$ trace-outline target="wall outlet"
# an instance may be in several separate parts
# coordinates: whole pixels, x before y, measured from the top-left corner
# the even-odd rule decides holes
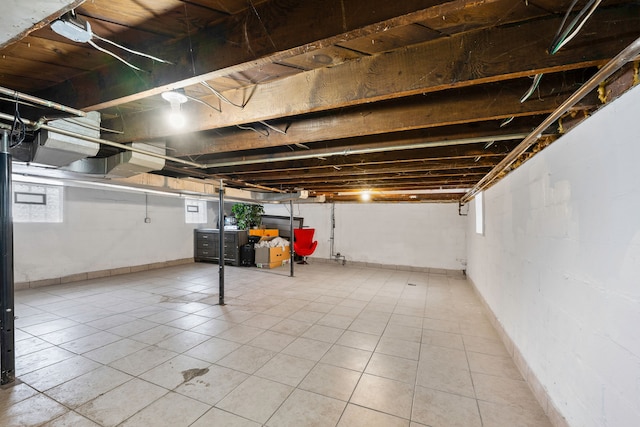
[[[151,223],[151,218],[147,217],[144,219],[145,224],[146,223]]]

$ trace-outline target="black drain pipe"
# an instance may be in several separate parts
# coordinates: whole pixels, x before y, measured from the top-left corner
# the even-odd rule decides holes
[[[8,130],[3,130],[0,145],[0,266],[0,348],[1,386],[15,381],[15,357],[14,348],[15,344],[14,323],[14,307],[13,232],[11,186],[12,161],[9,151],[9,134]]]

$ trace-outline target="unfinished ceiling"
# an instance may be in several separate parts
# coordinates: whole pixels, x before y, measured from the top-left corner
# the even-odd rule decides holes
[[[65,3],[75,8],[77,22],[89,22],[97,46],[117,54],[121,61],[87,43],[75,42],[54,32],[48,24],[67,10],[67,6],[0,48],[0,86],[88,112],[101,112],[102,139],[124,144],[134,142],[166,147],[166,155],[187,162],[165,161],[163,169],[152,173],[178,178],[225,181],[227,186],[288,193],[305,190],[328,201],[357,201],[361,191],[370,190],[373,201],[458,201],[552,112],[611,59],[640,36],[640,1],[502,0],[453,1],[323,0],[91,0]],[[637,82],[637,62],[620,71],[612,83],[590,93],[548,129],[510,168],[545,146],[612,97],[607,92],[620,93]],[[166,116],[171,107],[160,95],[169,89],[182,89],[188,101],[180,106],[187,121],[181,130],[171,126]],[[33,120],[58,118],[61,111],[21,104],[21,116]],[[122,150],[102,144],[95,158],[109,158]],[[14,115],[13,97],[6,95],[0,106],[5,114]],[[556,33],[570,26],[575,17],[574,31],[559,39]],[[171,63],[131,53],[132,49]],[[29,145],[35,134],[31,131],[23,144]],[[124,50],[102,39],[130,48]]]

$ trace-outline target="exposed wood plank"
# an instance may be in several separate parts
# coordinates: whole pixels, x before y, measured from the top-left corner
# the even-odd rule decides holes
[[[377,32],[382,28],[395,28],[437,15],[438,10],[429,7],[446,2],[432,1],[427,3],[420,1],[389,2],[385,0],[371,0],[362,5],[347,3],[344,12],[340,0],[318,0],[313,2],[291,1],[283,8],[277,0],[256,6],[257,16],[269,16],[269,26],[266,36],[251,10],[242,12],[219,25],[172,46],[159,46],[155,52],[158,56],[166,54],[177,66],[157,69],[149,76],[142,76],[136,88],[128,91],[123,87],[113,91],[110,78],[118,68],[117,64],[96,72],[94,76],[83,76],[72,83],[74,87],[94,88],[72,98],[64,95],[64,91],[43,93],[41,96],[71,105],[82,106],[91,109],[102,109],[134,99],[159,93],[168,85],[182,88],[199,80],[212,80],[230,73],[244,70],[247,65],[236,65],[252,61],[251,65],[269,62],[282,62],[291,57]],[[450,2],[453,8],[466,8],[468,1],[459,0]],[[489,6],[494,2],[503,0],[476,1],[478,10]],[[319,22],[317,16],[322,16],[321,24],[308,26],[306,22]],[[397,8],[406,11],[407,15],[398,15]],[[95,81],[106,82],[103,86],[95,87]],[[258,40],[269,38],[272,43],[261,41],[258,46]],[[209,52],[216,52],[216,55],[202,55]],[[193,68],[198,71],[194,79]]]
[[[554,34],[560,22],[560,18],[489,30],[477,31],[385,54],[362,58],[333,67],[314,70],[264,85],[258,85],[245,109],[229,107],[217,114],[202,110],[191,111],[192,131],[272,119],[280,117],[354,105],[386,99],[530,76],[537,73],[549,73],[601,64],[611,57],[637,36],[637,28],[640,23],[640,13],[631,14],[617,10],[604,10],[594,18],[597,27],[603,26],[612,29],[606,34],[586,26],[582,37],[570,49],[562,50],[557,55],[547,55],[546,50],[548,42],[538,34]],[[129,119],[128,122],[136,121],[118,138],[125,140],[152,138],[176,132],[154,112],[146,112]],[[275,104],[276,98],[284,101]]]
[[[276,128],[286,129],[286,134],[270,131],[268,135],[249,131],[230,131],[183,135],[172,138],[168,145],[177,156],[209,154],[314,142],[401,131],[446,126],[454,124],[498,120],[515,116],[532,116],[550,113],[572,92],[574,85],[581,82],[569,77],[561,80],[551,78],[541,84],[541,88],[536,97],[529,102],[521,103],[520,98],[530,85],[530,79],[525,79],[505,84],[494,84],[403,99],[400,103],[389,102],[365,105],[344,110],[334,114],[297,119],[291,123],[273,122]],[[579,108],[589,108],[598,104],[596,96],[591,96]],[[127,132],[123,140],[133,135]],[[260,129],[268,130],[259,124]]]

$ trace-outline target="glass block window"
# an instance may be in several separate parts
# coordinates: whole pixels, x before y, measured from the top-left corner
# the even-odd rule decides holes
[[[63,222],[63,193],[64,187],[60,186],[52,186],[39,184],[17,183],[13,183],[13,222],[20,222],[59,223]]]
[[[202,200],[189,199],[185,199],[185,222],[189,224],[194,223],[200,224],[201,223],[207,223],[207,202]]]

